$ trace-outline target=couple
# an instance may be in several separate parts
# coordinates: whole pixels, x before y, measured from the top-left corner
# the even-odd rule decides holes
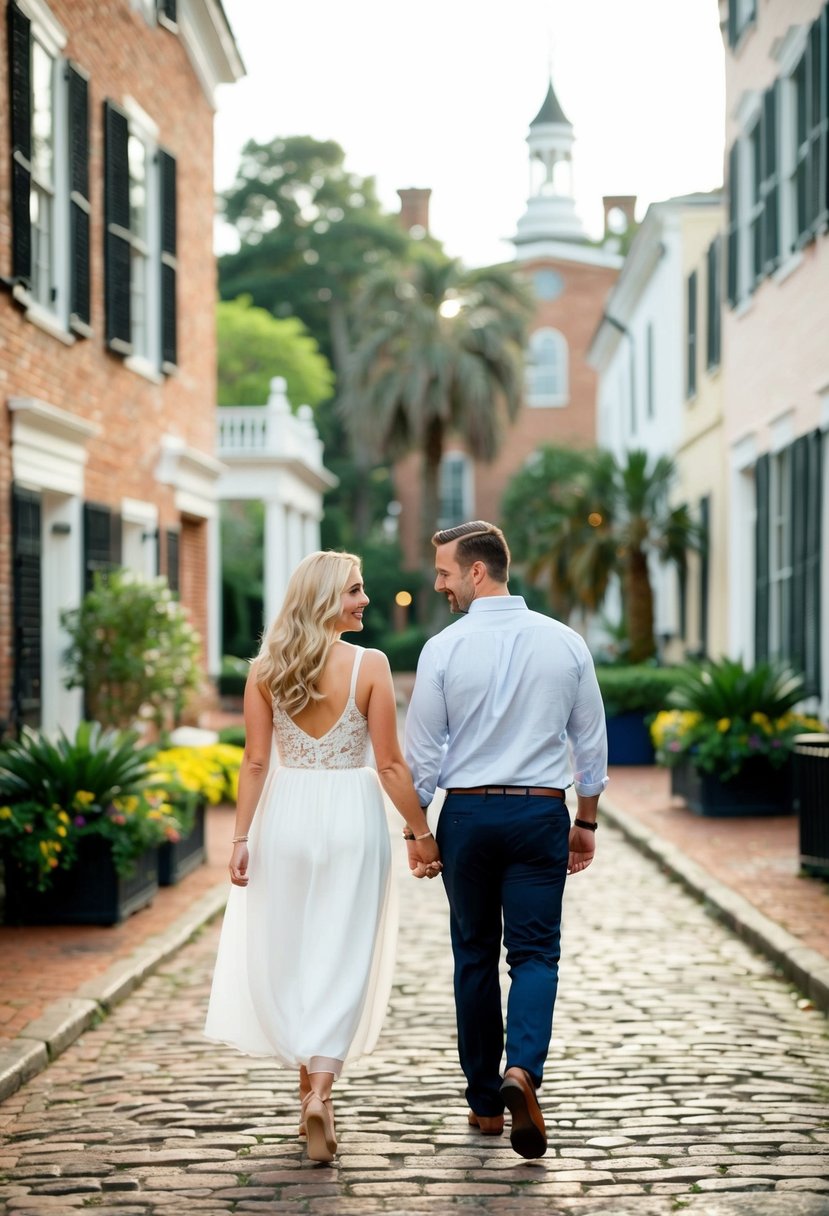
[[[342,633],[360,630],[367,603],[358,557],[321,551],[303,559],[289,582],[284,603],[251,669],[245,693],[246,740],[230,866],[232,888],[222,930],[205,1033],[246,1053],[267,1055],[300,1072],[301,1128],[311,1161],[332,1161],[337,1145],[331,1093],[344,1063],[372,1050],[380,1030],[392,979],[395,924],[388,834],[380,784],[403,817],[410,869],[417,878],[442,876],[449,900],[460,1062],[467,1080],[468,1123],[484,1135],[501,1135],[509,1107],[512,1147],[524,1158],[540,1157],[547,1149],[545,1126],[536,1096],[548,1049],[557,984],[562,896],[566,874],[583,871],[593,859],[598,797],[606,781],[606,739],[602,703],[589,650],[575,631],[527,609],[523,599],[508,593],[509,549],[496,526],[475,520],[435,534],[436,589],[462,618],[425,643],[406,724],[406,761],[397,742],[395,697],[388,663],[383,653],[343,643]],[[500,1072],[504,1041],[499,974],[502,920],[510,977],[504,1075]],[[447,792],[434,839],[425,816],[438,785]],[[579,808],[572,828],[563,795],[571,778],[570,746]],[[378,771],[364,766],[369,739]]]

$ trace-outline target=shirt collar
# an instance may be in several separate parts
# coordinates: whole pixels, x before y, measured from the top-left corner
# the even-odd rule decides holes
[[[526,610],[526,604],[523,596],[508,595],[504,596],[486,596],[482,598],[473,600],[468,610],[469,613],[509,610]]]

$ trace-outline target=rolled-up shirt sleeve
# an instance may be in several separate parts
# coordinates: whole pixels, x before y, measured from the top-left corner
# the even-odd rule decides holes
[[[448,736],[447,711],[443,686],[443,672],[439,669],[435,647],[428,644],[423,648],[418,664],[415,684],[405,723],[404,747],[405,757],[411,771],[415,788],[422,807],[428,806],[434,797]]]
[[[607,771],[607,735],[604,708],[592,658],[586,649],[576,698],[568,720],[566,731],[572,754],[574,773],[574,786],[576,793],[587,797],[600,794],[608,782]]]

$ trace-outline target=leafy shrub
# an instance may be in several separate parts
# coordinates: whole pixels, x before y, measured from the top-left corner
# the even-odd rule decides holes
[[[668,696],[676,683],[676,668],[648,665],[598,666],[596,672],[604,703],[606,715],[610,717],[627,712],[655,713],[668,703]]]
[[[160,726],[179,719],[189,693],[201,684],[202,674],[198,659],[200,640],[163,578],[141,581],[127,571],[118,571],[95,577],[94,585],[78,608],[61,614],[62,623],[71,640],[65,656],[68,670],[66,684],[68,688],[79,687],[84,691],[87,715],[106,726],[127,729],[141,716],[150,718]]]
[[[389,633],[384,636],[381,647],[387,656],[393,672],[411,672],[416,670],[417,664],[422,648],[428,637],[427,632],[420,627],[412,626],[397,633]]]

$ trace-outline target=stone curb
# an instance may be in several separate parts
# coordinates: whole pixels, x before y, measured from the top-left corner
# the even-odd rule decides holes
[[[689,858],[673,845],[628,816],[603,795],[599,813],[621,831],[623,835],[645,854],[663,866],[693,894],[703,902],[740,937],[769,959],[824,1013],[829,1013],[829,959],[804,944],[779,925],[761,913],[743,897],[712,876],[701,866]]]
[[[17,1037],[0,1046],[0,1102],[8,1097],[22,1085],[43,1070],[97,1019],[106,1015],[127,997],[143,980],[171,957],[206,923],[222,910],[228,898],[229,884],[225,881],[211,889],[163,932],[148,939],[129,956],[115,963],[108,970],[83,984],[71,996],[51,1002],[39,1017],[26,1025]]]

